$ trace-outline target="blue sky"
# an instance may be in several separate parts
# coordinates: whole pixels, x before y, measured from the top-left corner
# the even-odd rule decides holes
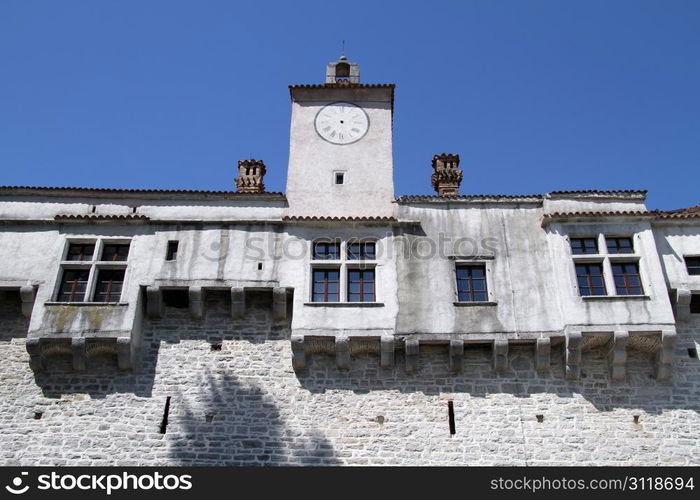
[[[338,58],[344,38],[348,57],[360,63],[363,83],[396,83],[394,137],[396,194],[430,194],[430,159],[437,152],[459,153],[464,171],[463,194],[533,194],[559,189],[650,189],[648,207],[665,209],[700,204],[700,2],[694,0],[624,1],[500,0],[445,2],[375,2],[94,1],[0,0],[0,184],[232,190],[237,159],[259,157],[268,164],[267,189],[284,191],[290,118],[289,83],[322,83],[326,63]]]

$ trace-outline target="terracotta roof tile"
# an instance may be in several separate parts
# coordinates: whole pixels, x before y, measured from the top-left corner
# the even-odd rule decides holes
[[[139,214],[122,214],[118,215],[100,214],[86,214],[82,215],[60,214],[54,217],[55,220],[64,221],[97,220],[150,220],[150,217]]]
[[[394,217],[364,216],[360,217],[332,216],[285,216],[282,221],[297,222],[323,222],[327,221],[332,222],[395,222],[398,220]]]
[[[304,88],[387,88],[394,89],[396,85],[392,83],[380,84],[372,84],[354,83],[347,81],[340,81],[336,83],[307,84],[297,84],[289,85],[289,89]]]
[[[236,196],[234,197],[253,197],[260,196],[274,198],[284,198],[284,194],[280,192],[244,193],[233,191],[199,190],[152,189],[133,189],[111,188],[68,187],[34,186],[0,186],[0,191],[23,191],[27,190],[32,191],[74,191],[83,192],[87,194],[94,193],[106,194],[113,193],[146,194],[184,194],[207,195]]]
[[[546,219],[562,218],[605,217],[647,217],[657,219],[689,219],[700,218],[700,211],[684,212],[668,211],[653,210],[649,211],[610,211],[588,212],[561,212],[546,214],[542,217]]]
[[[598,211],[596,212],[557,212],[544,214],[544,218],[569,218],[592,217],[631,217],[650,216],[654,216],[658,213],[655,211]]]
[[[395,201],[399,203],[424,202],[440,202],[463,201],[481,201],[502,200],[509,201],[524,200],[533,201],[540,200],[544,197],[541,195],[505,195],[501,194],[487,195],[480,195],[462,195],[447,197],[435,195],[405,195],[398,197]]]
[[[558,190],[552,191],[548,194],[560,195],[561,194],[565,195],[568,194],[589,194],[608,195],[631,194],[635,194],[646,195],[648,191],[646,190]]]

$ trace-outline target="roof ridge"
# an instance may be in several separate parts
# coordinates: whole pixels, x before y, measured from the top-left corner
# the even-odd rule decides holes
[[[136,193],[154,193],[201,194],[219,194],[249,196],[284,196],[284,193],[278,192],[244,193],[244,192],[224,190],[203,190],[181,189],[160,189],[138,188],[115,188],[93,187],[72,187],[50,186],[0,186],[0,190],[30,190],[53,191],[71,191],[98,192],[102,193],[109,192]]]

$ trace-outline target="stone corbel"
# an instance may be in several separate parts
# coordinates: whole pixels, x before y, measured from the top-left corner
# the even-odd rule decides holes
[[[72,362],[74,371],[86,371],[86,358],[87,360],[86,351],[86,339],[83,337],[75,337],[71,339]]]
[[[36,297],[36,288],[32,285],[26,285],[21,287],[20,286],[21,309],[23,315],[28,318],[31,317],[32,312],[34,304]]]
[[[691,291],[688,289],[677,289],[675,292],[675,307],[676,317],[677,321],[685,321],[689,320],[690,316],[690,306],[692,295]]]
[[[274,287],[272,291],[273,297],[273,316],[274,320],[279,321],[284,321],[287,317],[287,292],[286,288],[280,287]]]
[[[190,313],[193,318],[199,319],[203,317],[204,301],[204,292],[202,287],[195,286],[197,287],[189,287],[188,291],[189,301],[189,309]]]
[[[610,369],[611,379],[615,381],[623,381],[626,377],[627,346],[629,341],[629,333],[625,331],[615,331],[611,340],[608,355],[608,360]]]
[[[386,335],[381,337],[380,342],[380,363],[382,368],[392,368],[395,363],[395,341],[393,336],[388,336]]]
[[[231,319],[238,320],[243,318],[245,311],[245,292],[244,288],[231,288]]]
[[[351,362],[350,349],[350,341],[349,337],[345,336],[337,336],[335,339],[335,351],[336,367],[340,370],[346,370],[350,369]]]
[[[304,337],[301,335],[292,335],[291,338],[292,360],[292,366],[295,371],[300,371],[306,368],[306,358],[304,342]]]
[[[661,344],[659,349],[656,354],[655,364],[656,378],[658,380],[669,380],[672,376],[672,366],[674,357],[677,338],[676,332],[672,330],[663,330],[661,333]]]
[[[565,348],[566,346],[566,379],[571,380],[578,380],[580,376],[581,349],[583,338],[581,332],[570,332],[566,334]]]
[[[410,338],[405,340],[405,351],[406,373],[416,373],[418,369],[419,357],[419,343],[418,339]]]
[[[119,369],[124,370],[128,370],[133,368],[135,354],[133,350],[134,345],[129,337],[118,337],[116,341],[117,359]]]
[[[31,368],[34,372],[38,372],[42,371],[44,367],[43,360],[41,353],[41,346],[40,339],[36,338],[28,338],[26,341],[26,349],[30,357],[29,363]]]
[[[493,347],[493,370],[498,373],[502,373],[507,371],[508,363],[508,340],[494,340]]]
[[[449,368],[452,373],[459,373],[462,371],[464,348],[464,342],[461,340],[451,340],[449,346]]]
[[[535,351],[535,360],[536,372],[545,373],[549,371],[550,367],[551,343],[551,338],[539,338],[536,340]]]
[[[154,286],[146,286],[147,308],[147,313],[148,317],[153,318],[162,318],[164,311],[164,306],[163,302],[162,291],[160,287]]]

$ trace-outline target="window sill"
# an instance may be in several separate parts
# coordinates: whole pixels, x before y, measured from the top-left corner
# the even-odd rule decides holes
[[[384,303],[374,302],[306,302],[303,306],[322,307],[384,307]]]
[[[624,300],[649,300],[652,298],[647,295],[593,295],[589,296],[581,296],[581,298],[587,301],[589,300],[594,301],[604,301],[621,299]]]
[[[51,302],[45,302],[44,305],[47,306],[128,306],[128,303],[124,302],[58,302],[55,301]]]
[[[487,301],[456,301],[452,304],[457,307],[469,307],[490,306],[497,306],[497,302]]]

